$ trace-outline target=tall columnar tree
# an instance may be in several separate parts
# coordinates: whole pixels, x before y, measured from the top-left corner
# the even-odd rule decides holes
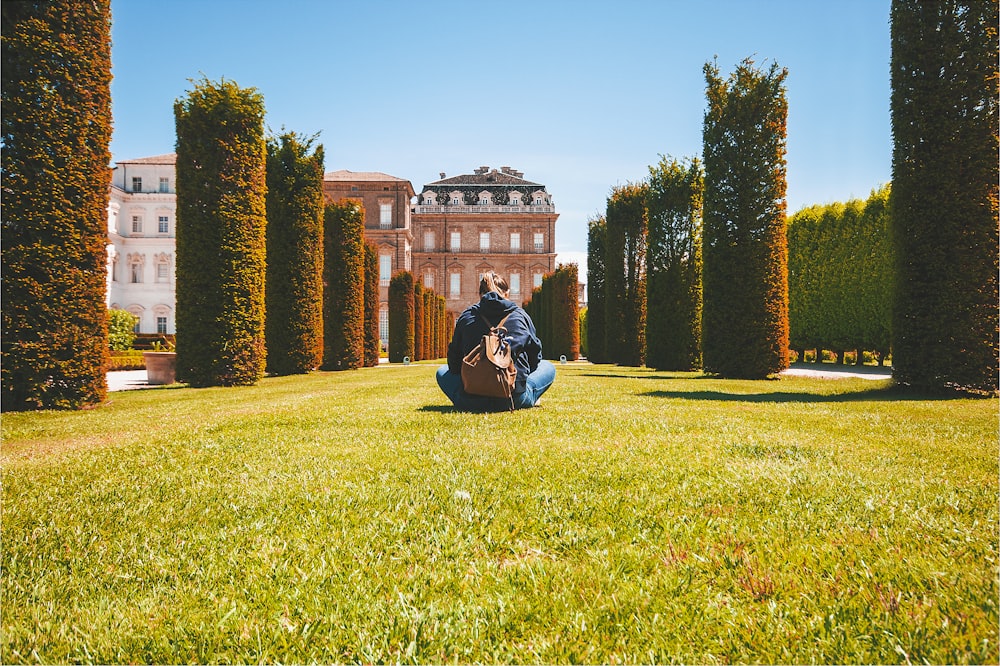
[[[211,82],[203,78],[184,98],[175,101],[176,142],[177,222],[176,241],[177,257],[176,276],[177,378],[196,386],[253,384],[263,376],[266,363],[265,329],[266,235],[266,144],[264,134],[264,100],[255,88],[241,88],[232,81]]]
[[[364,352],[364,367],[374,367],[378,365],[381,351],[381,342],[379,332],[379,311],[380,307],[378,254],[375,246],[365,241],[365,275],[364,298],[365,337]]]
[[[764,378],[788,367],[788,306],[786,216],[786,135],[787,103],[784,84],[788,71],[775,64],[763,72],[749,59],[743,61],[727,81],[721,78],[716,64],[705,63],[708,107],[704,117],[703,152],[705,174],[703,244],[703,360],[705,371],[733,378]]]
[[[414,282],[412,274],[407,271],[401,271],[391,278],[388,292],[389,302],[389,361],[396,363],[403,362],[405,358],[414,359]]]
[[[435,342],[435,335],[437,315],[435,295],[433,290],[425,287],[423,294],[424,304],[423,309],[425,321],[423,333],[424,343],[424,353],[423,357],[425,360],[439,358]]]
[[[361,368],[364,362],[365,319],[364,212],[360,203],[346,200],[326,204],[324,219],[325,252],[324,271],[324,354],[322,370],[346,370]]]
[[[896,276],[893,315],[893,366],[895,379],[901,384],[927,390],[998,391],[998,85],[998,3],[994,0],[952,0],[946,1],[894,0],[891,9],[891,115],[894,141],[891,215],[896,264]]]
[[[605,270],[605,283],[606,343],[609,360],[624,366],[640,366],[644,364],[646,341],[645,335],[646,303],[645,273],[647,222],[645,203],[648,189],[646,183],[636,184],[630,183],[614,188],[607,202],[607,232]]]
[[[424,333],[425,329],[424,310],[424,289],[421,280],[414,280],[414,349],[413,360],[424,360],[426,357],[424,351]]]
[[[608,363],[606,339],[606,270],[605,265],[607,250],[607,228],[606,219],[602,214],[588,219],[588,242],[587,279],[588,304],[587,327],[587,359],[594,363]]]
[[[701,231],[704,176],[701,164],[697,158],[684,162],[663,157],[657,165],[650,168],[648,201],[647,290],[646,339],[656,342],[647,349],[646,365],[663,370],[689,370],[701,367],[702,268]]]
[[[107,197],[110,180],[111,101],[110,1],[51,0],[47,2],[5,2],[2,6],[2,71],[2,200],[2,287],[0,399],[3,409],[78,408],[105,401],[108,345],[106,294]]]
[[[323,147],[319,144],[311,154],[313,139],[286,133],[268,140],[267,177],[267,255],[266,320],[267,368],[274,374],[305,373],[320,366],[323,356],[323,275]]]

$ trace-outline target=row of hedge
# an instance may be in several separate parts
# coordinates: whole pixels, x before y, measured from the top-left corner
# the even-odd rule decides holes
[[[578,266],[572,263],[558,266],[555,271],[544,276],[540,287],[533,290],[530,300],[524,303],[523,307],[535,324],[537,333],[542,344],[544,358],[555,360],[565,356],[567,360],[577,360],[580,355],[580,340],[578,286]]]
[[[856,359],[860,363],[866,350],[882,361],[889,353],[891,341],[891,305],[893,278],[893,265],[889,213],[890,187],[884,186],[871,194],[866,201],[855,200],[806,208],[790,217],[787,223],[790,343],[801,361],[807,350],[831,350],[843,362],[847,350],[857,350]]]
[[[390,362],[399,363],[408,360],[413,361],[437,359],[446,356],[448,342],[453,324],[453,319],[447,311],[445,298],[425,287],[407,271],[401,271],[391,278],[388,292],[389,324],[388,357]]]

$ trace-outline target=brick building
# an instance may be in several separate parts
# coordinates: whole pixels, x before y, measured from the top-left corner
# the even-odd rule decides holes
[[[391,277],[401,270],[412,270],[412,258],[413,236],[411,226],[411,203],[415,193],[410,181],[378,172],[354,172],[345,170],[324,173],[323,189],[325,197],[330,201],[351,200],[360,202],[365,210],[364,232],[366,240],[376,246],[379,257],[380,291],[380,336],[385,344],[388,339],[388,288]]]
[[[555,270],[555,225],[558,217],[551,197],[544,185],[525,180],[522,173],[506,166],[498,170],[483,166],[471,173],[447,178],[443,172],[440,179],[424,186],[413,209],[412,222],[414,247],[412,258],[412,270],[416,278],[446,298],[448,311],[456,315],[477,300],[480,275],[485,271],[494,270],[507,278],[511,287],[510,299],[520,304],[529,298],[534,287],[541,285],[542,276]]]

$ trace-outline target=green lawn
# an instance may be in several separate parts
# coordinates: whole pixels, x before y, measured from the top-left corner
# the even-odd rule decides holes
[[[998,663],[998,400],[915,400],[884,383],[858,379],[749,382],[585,364],[563,365],[541,408],[512,414],[476,415],[451,412],[435,384],[433,363],[263,380],[256,388],[167,389],[111,393],[111,404],[96,410],[2,415],[2,662],[667,662],[755,662]]]

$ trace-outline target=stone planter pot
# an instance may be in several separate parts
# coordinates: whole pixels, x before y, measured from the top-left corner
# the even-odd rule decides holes
[[[176,352],[144,351],[143,356],[147,372],[147,380],[150,385],[161,385],[172,384],[176,382]]]

